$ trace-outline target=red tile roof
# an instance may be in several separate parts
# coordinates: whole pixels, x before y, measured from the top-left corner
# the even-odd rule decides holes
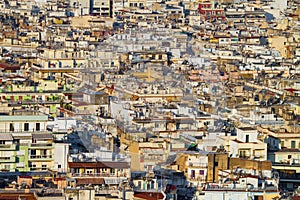
[[[83,178],[76,178],[76,185],[86,185],[90,184],[95,185],[99,185],[104,184],[104,178],[98,177],[87,177]]]
[[[1,68],[5,70],[20,70],[20,66],[15,66],[2,63],[0,63],[0,68]]]
[[[0,196],[0,200],[15,200],[19,199],[26,200],[37,200],[37,199],[33,193],[1,193]]]
[[[134,197],[143,199],[148,200],[162,200],[163,198],[163,194],[160,192],[137,192],[139,193],[135,193],[134,196]]]

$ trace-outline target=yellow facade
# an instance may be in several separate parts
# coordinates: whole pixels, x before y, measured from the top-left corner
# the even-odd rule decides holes
[[[282,56],[286,58],[287,54],[287,52],[285,44],[287,42],[287,38],[284,36],[273,36],[275,37],[270,37],[268,38],[270,45],[270,47],[272,47],[279,51]]]

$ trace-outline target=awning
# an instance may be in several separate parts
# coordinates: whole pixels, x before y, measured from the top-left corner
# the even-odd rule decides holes
[[[90,185],[88,184],[95,185],[102,185],[104,183],[104,179],[99,177],[94,177],[90,178],[76,178],[76,184],[77,186],[82,185]]]
[[[293,93],[296,91],[299,91],[297,89],[291,88],[286,88],[285,90],[290,92]]]
[[[119,177],[117,178],[104,178],[104,180],[105,184],[112,185],[118,185],[124,181],[128,179],[124,177]]]
[[[12,141],[13,139],[12,134],[8,133],[1,133],[0,136],[0,140]]]
[[[40,140],[44,139],[49,140],[53,139],[53,138],[52,134],[46,133],[41,133],[37,134],[32,134],[33,139]]]

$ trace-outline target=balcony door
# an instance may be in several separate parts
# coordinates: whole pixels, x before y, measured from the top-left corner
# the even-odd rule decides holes
[[[29,131],[29,123],[24,123],[24,131]]]

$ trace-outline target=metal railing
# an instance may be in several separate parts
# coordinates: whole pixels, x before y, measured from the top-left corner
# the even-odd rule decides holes
[[[54,146],[53,145],[52,143],[32,143],[31,142],[30,147],[41,147],[48,148],[46,147],[50,148]]]
[[[115,173],[73,173],[72,176],[75,177],[125,177],[128,175],[125,173],[117,173],[119,174]]]
[[[15,145],[13,144],[0,144],[0,150],[3,149],[14,149],[15,147]]]
[[[16,160],[16,158],[14,157],[0,157],[0,162],[15,162]]]
[[[54,157],[51,155],[30,155],[30,159],[51,159]]]
[[[189,166],[192,167],[205,167],[206,169],[207,165],[206,163],[194,162],[189,162]]]
[[[0,133],[28,133],[39,132],[37,133],[45,132],[43,133],[47,132],[46,130],[42,130],[30,129],[26,130],[22,129],[11,129],[13,130],[7,129],[0,129]],[[24,118],[24,122],[26,118],[26,117],[25,115]]]
[[[205,188],[205,190],[222,191],[229,191],[227,190],[236,191],[259,191],[272,190],[277,191],[278,189],[277,187],[273,186],[269,186],[262,188],[264,187],[260,187],[254,188],[256,187],[250,188],[245,187],[243,188],[237,188],[225,187],[213,186],[209,186]]]

